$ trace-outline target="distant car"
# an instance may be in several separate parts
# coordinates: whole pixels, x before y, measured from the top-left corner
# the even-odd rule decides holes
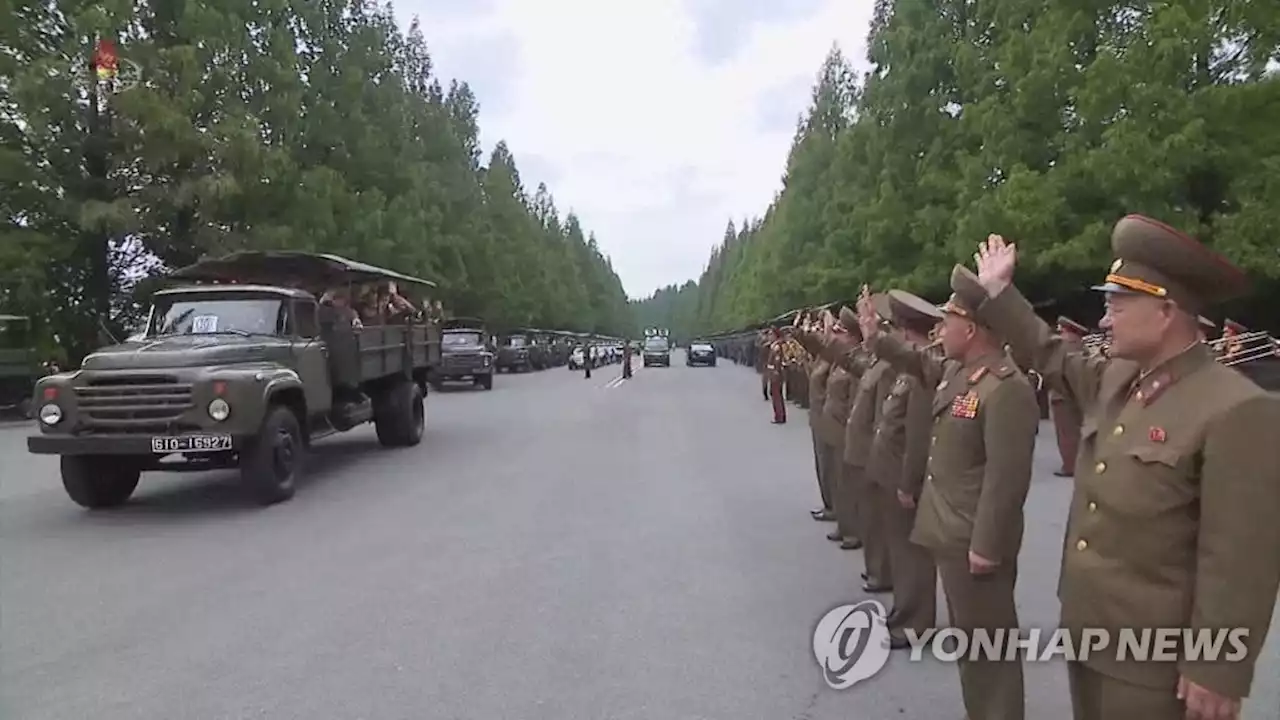
[[[644,367],[648,367],[652,365],[661,365],[666,367],[670,367],[670,347],[667,338],[662,336],[651,336],[645,340],[642,363]]]
[[[716,366],[717,359],[714,347],[709,344],[703,343],[691,343],[686,354],[686,365],[691,367],[697,365],[703,365],[712,367]]]

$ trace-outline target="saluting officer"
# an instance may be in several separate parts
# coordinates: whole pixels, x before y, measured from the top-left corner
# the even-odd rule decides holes
[[[783,386],[785,371],[785,347],[778,328],[771,328],[768,332],[767,356],[765,369],[767,384],[767,392],[772,402],[773,424],[786,424],[786,407],[783,395]]]
[[[979,275],[989,297],[980,313],[1011,342],[1029,352],[1047,380],[1079,400],[1086,416],[1066,534],[1059,589],[1063,627],[1078,633],[1084,629],[1188,628],[1192,631],[1247,628],[1246,656],[1235,662],[1181,656],[1179,663],[1144,661],[1100,651],[1067,666],[1077,720],[1164,720],[1237,718],[1252,682],[1255,663],[1268,630],[1280,583],[1280,486],[1275,471],[1280,465],[1280,402],[1239,373],[1215,361],[1212,351],[1198,339],[1197,315],[1206,305],[1238,297],[1247,280],[1238,268],[1191,237],[1155,220],[1131,214],[1118,222],[1112,232],[1113,265],[1099,289],[1107,296],[1103,328],[1111,332],[1110,359],[1070,351],[1035,314],[1012,283],[1017,252],[996,235],[978,248]]]
[[[933,388],[925,387],[919,376],[899,372],[883,404],[868,465],[868,474],[884,485],[890,497],[882,509],[884,534],[890,556],[894,602],[888,618],[892,647],[897,649],[909,647],[905,631],[909,630],[921,636],[936,625],[936,566],[928,550],[909,541],[915,522],[917,505],[924,485],[932,434],[933,419],[932,412]],[[898,290],[887,293],[889,320],[904,341],[920,351],[932,345],[928,335],[944,316],[938,308],[917,296]]]
[[[887,479],[869,475],[867,468],[882,406],[894,382],[896,372],[889,362],[877,357],[872,350],[868,368],[859,379],[846,426],[844,458],[847,473],[857,494],[859,526],[864,547],[863,591],[870,593],[881,593],[893,591],[891,561],[884,523],[884,514],[891,503],[896,503],[896,496]],[[887,321],[889,313],[887,296],[881,294],[871,298],[879,322]]]
[[[811,511],[812,518],[819,521],[835,521],[835,512],[831,480],[832,449],[822,438],[819,432],[826,394],[826,384],[832,368],[831,363],[825,359],[811,353],[808,377],[808,414],[815,461],[815,467],[822,504],[821,508]],[[834,320],[829,311],[822,311],[822,325],[816,329],[812,322],[805,322],[799,329],[799,335],[809,335],[819,331],[821,337],[829,337]]]
[[[1020,626],[1014,597],[1024,524],[1023,508],[1029,487],[1039,410],[1034,388],[989,328],[978,322],[976,312],[983,291],[975,276],[958,265],[950,278],[953,293],[945,308],[940,335],[947,361],[879,331],[869,297],[861,304],[860,319],[872,350],[902,371],[918,377],[926,388],[935,388],[931,410],[934,422],[926,476],[911,540],[931,550],[941,579],[953,626],[963,631],[1007,631]],[[971,720],[1021,720],[1026,716],[1022,662],[993,660],[963,656],[958,664],[965,710]]]
[[[1075,461],[1078,451],[1082,419],[1078,403],[1073,399],[1055,390],[1051,387],[1048,392],[1061,463],[1060,468],[1054,473],[1060,477],[1070,477],[1075,475]],[[1057,321],[1058,333],[1073,352],[1083,351],[1084,339],[1089,333],[1088,327],[1065,316],[1060,316]]]
[[[804,335],[799,338],[806,348],[832,363],[825,392],[825,402],[819,429],[820,437],[828,447],[831,459],[828,471],[828,482],[832,491],[837,523],[836,529],[827,535],[827,539],[840,543],[841,549],[856,550],[863,546],[860,534],[857,494],[851,486],[843,459],[846,425],[850,409],[852,384],[856,382],[865,368],[860,347],[862,337],[856,326],[857,315],[848,307],[842,307],[838,321],[832,323],[829,335],[821,340],[812,334]]]

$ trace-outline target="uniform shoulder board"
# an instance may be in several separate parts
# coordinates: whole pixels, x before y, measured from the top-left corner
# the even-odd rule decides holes
[[[996,367],[992,372],[998,378],[1005,379],[1014,374],[1015,370],[1013,366],[1008,364],[1003,364]]]
[[[968,378],[968,383],[972,385],[980,381],[988,371],[988,367],[984,366],[976,369]]]

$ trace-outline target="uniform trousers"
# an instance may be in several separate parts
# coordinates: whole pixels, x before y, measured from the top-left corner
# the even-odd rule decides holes
[[[888,489],[871,479],[865,468],[855,468],[853,472],[854,486],[858,494],[858,507],[859,527],[862,532],[861,538],[864,545],[864,559],[867,582],[871,584],[889,586],[892,582],[892,573],[890,556],[886,533],[885,513],[889,510]],[[892,502],[896,505],[896,499]]]
[[[1145,720],[1183,720],[1186,715],[1185,704],[1176,697],[1176,687],[1154,688],[1134,684],[1105,675],[1088,667],[1083,662],[1068,661],[1069,688],[1072,700],[1074,720],[1125,720],[1129,718],[1141,718]]]
[[[1019,627],[1014,595],[1017,575],[1016,562],[1008,566],[999,566],[989,574],[975,576],[970,571],[967,552],[935,552],[934,557],[942,583],[950,617],[950,625],[967,633],[980,629],[1009,631]],[[968,647],[958,663],[963,700],[968,720],[1025,720],[1025,704],[1023,666],[1020,658],[1011,661],[987,659],[983,651],[973,656]]]
[[[843,446],[829,446],[832,456],[831,466],[835,471],[832,485],[834,496],[838,532],[846,540],[861,539],[861,534],[858,495],[854,486],[856,469],[843,461]]]
[[[822,441],[816,429],[811,430],[815,462],[815,468],[823,510],[834,511],[834,503],[831,485],[832,466],[834,451],[831,447]]]
[[[908,540],[915,524],[916,509],[903,507],[896,501],[896,493],[892,506],[885,509],[885,534],[889,547],[894,597],[891,629],[900,631],[911,630],[919,636],[936,626],[937,614],[937,571],[932,554],[926,549]]]
[[[773,417],[773,421],[777,423],[781,423],[786,421],[786,405],[783,396],[783,382],[782,375],[778,373],[771,373],[768,380],[768,393],[772,403]]]

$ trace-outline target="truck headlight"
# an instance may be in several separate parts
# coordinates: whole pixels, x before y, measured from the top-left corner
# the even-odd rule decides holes
[[[39,417],[42,423],[51,426],[58,424],[63,418],[63,412],[57,404],[50,403],[42,406],[39,412]]]
[[[228,403],[221,398],[215,398],[208,406],[207,410],[210,417],[214,420],[220,422],[226,420],[230,413],[230,407]]]

